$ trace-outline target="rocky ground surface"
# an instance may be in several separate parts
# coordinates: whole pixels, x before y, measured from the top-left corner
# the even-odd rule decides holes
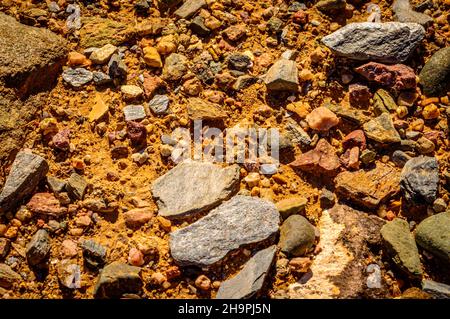
[[[450,200],[448,121],[450,114],[450,0],[335,0],[305,1],[269,0],[161,0],[37,1],[1,0],[0,9],[0,297],[7,298],[450,298],[450,213],[446,211]],[[279,170],[261,169],[267,161],[227,164],[188,161],[177,165],[172,156],[177,142],[170,135],[177,128],[193,129],[193,121],[200,119],[207,125],[225,128],[277,128],[281,133]]]

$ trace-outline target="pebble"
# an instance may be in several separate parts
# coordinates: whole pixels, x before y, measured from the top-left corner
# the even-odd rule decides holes
[[[92,62],[96,64],[104,64],[108,62],[113,54],[117,51],[117,47],[111,44],[106,44],[106,45],[102,47],[97,49],[91,53],[90,57],[89,57]]]
[[[363,129],[366,136],[370,139],[379,143],[385,144],[396,143],[400,142],[401,139],[399,134],[395,128],[391,118],[389,114],[383,113],[378,117],[369,121],[363,125]]]
[[[136,99],[141,96],[144,92],[143,91],[140,87],[133,85],[122,85],[121,88],[120,88],[123,95],[124,99],[128,100],[132,100]]]
[[[155,95],[149,103],[149,107],[155,115],[163,115],[168,113],[169,107],[169,97],[166,95]]]
[[[415,236],[417,244],[424,249],[434,255],[447,264],[450,262],[450,212],[443,212],[431,216],[423,220],[417,227],[415,231]]]
[[[307,251],[311,249],[314,244],[315,238],[315,231],[313,226],[303,216],[297,215],[292,215],[286,219],[283,223],[280,228],[280,235],[279,246],[282,252],[291,255],[295,257],[303,256]]]
[[[144,265],[145,261],[144,260],[144,256],[142,252],[137,249],[133,247],[133,248],[130,249],[128,257],[128,262],[130,265],[140,267],[140,266]]]
[[[432,204],[436,198],[439,184],[439,167],[437,159],[434,157],[419,156],[411,159],[404,165],[401,175],[401,187],[404,196],[407,201],[413,204],[422,205],[426,203]]]
[[[128,105],[124,107],[123,111],[125,119],[125,121],[137,121],[142,120],[147,117],[144,107],[141,105]]]
[[[429,16],[425,14],[418,12],[414,11],[411,6],[409,0],[395,0],[392,6],[393,11],[395,14],[395,19],[400,22],[411,23],[416,23],[420,24],[425,27],[429,26],[433,23],[433,19]]]
[[[121,297],[125,294],[139,294],[142,290],[143,283],[140,274],[141,269],[138,267],[132,266],[116,261],[103,268],[98,277],[93,293],[95,298],[106,299],[116,299]]]
[[[416,76],[413,69],[407,66],[402,64],[388,65],[383,64],[374,62],[370,62],[363,65],[356,68],[355,67],[355,71],[366,78],[367,80],[375,82],[380,85],[385,86],[397,91],[408,89],[415,89],[416,85]]]
[[[36,266],[39,264],[43,263],[48,256],[51,248],[50,238],[47,231],[43,229],[39,229],[34,235],[26,247],[26,254],[27,260],[30,266]]]
[[[145,47],[143,50],[143,58],[146,64],[151,67],[160,68],[163,66],[160,55],[159,56],[158,50],[154,47]]]
[[[101,245],[93,240],[85,240],[79,245],[82,249],[84,259],[87,265],[92,268],[99,268],[103,266],[106,262],[106,248]]]
[[[154,217],[153,211],[148,208],[136,208],[123,213],[124,218],[127,226],[133,228],[137,228],[143,225],[152,219],[153,215]]]
[[[276,203],[276,206],[282,218],[285,219],[292,215],[304,212],[305,208],[307,204],[307,199],[303,197],[299,196],[295,196],[293,197],[289,197],[282,200]]]
[[[433,203],[432,207],[433,209],[436,213],[440,213],[446,211],[447,207],[447,205],[443,198],[437,198]]]
[[[85,193],[88,185],[84,178],[80,175],[76,173],[72,173],[67,182],[67,183],[66,187],[67,191],[71,197],[78,200],[83,199]]]
[[[93,80],[93,73],[84,68],[78,68],[74,69],[70,68],[67,68],[62,74],[62,78],[73,87],[78,88],[85,85],[91,81]]]
[[[422,85],[423,93],[427,96],[444,96],[449,89],[450,77],[450,47],[446,47],[439,50],[434,53],[432,57],[428,60],[422,69],[419,75],[420,83]]]
[[[299,83],[298,80],[298,70],[295,61],[281,59],[276,62],[271,66],[266,74],[264,79],[267,89],[273,91],[297,91]]]
[[[200,276],[196,278],[195,282],[195,286],[199,289],[203,291],[209,291],[211,288],[211,281],[208,277],[204,275],[200,275]]]
[[[306,120],[310,128],[319,131],[327,131],[338,124],[339,124],[339,118],[331,111],[325,107],[320,107],[315,109],[310,113],[306,116]]]

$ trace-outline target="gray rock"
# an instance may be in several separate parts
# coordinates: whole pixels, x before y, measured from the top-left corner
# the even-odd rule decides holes
[[[159,208],[159,215],[169,218],[180,218],[200,212],[205,211],[219,204],[224,200],[229,198],[238,191],[239,181],[239,165],[233,165],[225,168],[206,162],[200,162],[188,161],[179,164],[164,175],[155,180],[152,186],[152,193],[156,200]]]
[[[192,19],[189,26],[193,33],[203,37],[206,36],[211,33],[211,30],[206,27],[204,23],[204,18],[201,16],[196,16],[196,17]]]
[[[396,150],[392,155],[392,160],[397,166],[403,168],[407,161],[411,159],[411,156],[400,150]]]
[[[325,188],[322,188],[321,193],[319,197],[319,201],[322,208],[325,209],[330,208],[334,206],[336,200],[333,192]]]
[[[273,91],[298,91],[298,84],[299,86],[298,77],[298,70],[295,61],[281,59],[274,63],[270,68],[265,76],[265,79],[264,79],[267,89]]]
[[[57,273],[59,281],[64,287],[71,289],[77,289],[81,288],[81,273],[80,266],[73,262],[69,260],[62,260],[57,267]]]
[[[175,81],[180,80],[187,71],[187,58],[181,54],[173,53],[166,58],[163,69],[162,74],[162,79],[170,81]]]
[[[400,184],[405,198],[408,202],[422,205],[425,203],[432,204],[436,198],[438,189],[439,179],[439,167],[436,157],[431,157],[420,156],[411,159],[404,165],[401,175],[401,180]]]
[[[436,214],[429,217],[424,220],[417,226],[415,234],[416,241],[419,246],[428,251],[450,264],[450,212],[446,212]]]
[[[0,194],[0,215],[1,215],[17,206],[27,195],[31,194],[43,177],[47,174],[49,168],[45,159],[40,156],[28,152],[22,151],[17,154],[17,155],[14,161],[1,193]]]
[[[22,280],[21,279],[20,275],[13,271],[8,265],[1,263],[0,264],[0,288],[10,289],[14,283],[20,280]]]
[[[95,85],[104,85],[108,84],[112,82],[112,78],[109,75],[102,72],[94,71],[93,74],[93,80]]]
[[[395,14],[395,19],[400,22],[409,23],[416,23],[421,25],[425,27],[433,23],[433,19],[429,16],[425,14],[418,12],[414,11],[411,6],[409,0],[395,0],[392,6],[392,8]]]
[[[76,88],[78,88],[88,83],[93,80],[93,73],[84,68],[78,68],[74,69],[70,68],[67,68],[62,74],[64,81],[68,83],[72,86]]]
[[[28,262],[31,266],[35,266],[42,263],[48,256],[50,251],[51,245],[50,238],[48,232],[43,229],[39,229],[35,234],[27,245],[26,248],[26,255]]]
[[[395,219],[385,224],[381,229],[381,233],[386,250],[388,254],[392,259],[393,262],[403,271],[413,277],[419,278],[422,276],[422,272],[419,253],[414,238],[410,232],[408,221],[396,217]]]
[[[433,55],[427,62],[421,71],[419,75],[419,82],[422,86],[424,94],[428,96],[441,96],[445,95],[450,88],[450,47],[446,47],[439,50],[433,54]]]
[[[142,280],[139,275],[141,268],[129,265],[116,261],[103,268],[100,273],[96,284],[94,288],[94,297],[103,299],[106,298],[119,298],[128,293],[136,294],[142,292]]]
[[[233,70],[236,70],[244,72],[250,67],[252,63],[250,57],[247,55],[239,53],[232,53],[227,57],[228,67]]]
[[[244,299],[251,298],[259,293],[263,286],[274,260],[276,252],[276,246],[273,245],[257,253],[247,262],[242,270],[235,276],[221,283],[221,284],[216,296],[217,299]]]
[[[97,268],[101,267],[105,264],[106,260],[106,255],[107,251],[106,248],[101,245],[93,240],[86,240],[81,243],[80,247],[81,247],[83,252],[83,256],[88,266],[92,268]]]
[[[398,143],[401,141],[400,135],[395,128],[391,118],[388,113],[384,113],[376,118],[371,120],[363,125],[363,129],[367,137],[379,143],[385,144]]]
[[[47,176],[47,183],[49,187],[49,188],[53,193],[58,194],[64,191],[65,188],[67,183],[65,181],[52,176]]]
[[[188,0],[183,3],[183,5],[178,8],[174,13],[175,16],[182,19],[186,19],[190,17],[195,14],[198,10],[207,5],[205,0]]]
[[[125,119],[127,121],[137,121],[142,120],[146,117],[146,113],[144,107],[141,105],[126,105],[123,110]]]
[[[422,285],[422,290],[432,295],[434,297],[432,298],[441,299],[450,299],[450,286],[442,283],[437,282],[430,280],[423,280]]]
[[[311,139],[307,132],[305,132],[303,128],[299,125],[294,122],[296,121],[289,121],[286,125],[287,136],[291,139],[291,142],[305,146],[307,146],[311,144]]]
[[[78,174],[76,173],[72,173],[72,174],[68,180],[67,183],[66,187],[67,191],[72,198],[80,200],[83,199],[86,189],[88,185],[84,178]]]
[[[406,61],[425,36],[425,30],[421,25],[414,23],[386,22],[387,23],[361,22],[359,23],[350,23],[333,33],[322,38],[322,43],[332,50],[337,55],[357,60],[365,61],[368,60],[387,63],[400,63]]]
[[[233,90],[239,91],[243,89],[247,88],[259,81],[259,78],[254,76],[248,75],[247,74],[238,77],[233,85]]]
[[[127,66],[126,65],[119,55],[120,54],[113,54],[108,64],[108,72],[109,76],[113,79],[121,80],[125,80],[127,76],[128,70]]]
[[[148,104],[153,113],[157,115],[162,115],[167,114],[169,105],[169,97],[166,95],[155,95],[152,99]]]
[[[302,256],[314,245],[315,237],[315,232],[314,227],[310,224],[306,218],[300,215],[292,215],[286,219],[283,223],[280,228],[280,237],[279,244],[281,251],[290,255],[297,257]]]
[[[245,245],[258,243],[268,239],[275,235],[278,231],[280,219],[279,213],[274,204],[268,201],[252,197],[238,195],[214,209],[206,216],[186,227],[173,232],[170,237],[170,248],[171,254],[175,261],[181,265],[194,265],[202,267],[207,267],[216,263],[223,259],[228,253]]]

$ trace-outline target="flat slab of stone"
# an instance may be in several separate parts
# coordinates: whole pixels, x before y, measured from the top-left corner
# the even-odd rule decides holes
[[[371,209],[375,209],[379,204],[383,202],[391,196],[397,193],[400,189],[399,183],[400,181],[400,171],[393,167],[388,166],[379,162],[376,167],[368,171],[360,170],[353,172],[346,171],[339,174],[335,180],[336,192],[340,198],[350,201],[357,205]]]
[[[359,22],[357,23],[350,23],[331,34],[322,38],[322,42],[336,54],[340,56],[352,59],[365,61],[367,60],[388,63],[400,63],[406,61],[425,36],[425,30],[421,25],[414,23],[386,22],[385,23],[367,22]]]
[[[186,0],[174,13],[175,16],[182,19],[186,19],[190,17],[195,13],[201,8],[207,5],[205,0]]]
[[[433,298],[440,299],[450,299],[450,285],[448,285],[430,280],[424,280],[422,283],[422,289],[433,296]]]
[[[228,253],[245,245],[254,244],[269,239],[277,233],[279,228],[280,217],[277,209],[273,203],[262,199],[251,197],[238,195],[214,209],[206,216],[186,227],[173,232],[170,237],[170,250],[173,259],[182,266],[193,265],[201,267],[207,267],[216,263],[225,258]]]
[[[159,209],[158,214],[164,217],[171,218],[180,218],[204,211],[216,206],[233,195],[238,191],[240,170],[238,165],[234,165],[223,168],[223,167],[207,162],[201,162],[187,161],[179,164],[164,175],[155,180],[151,189],[153,196],[156,200]]]
[[[277,246],[273,245],[257,253],[247,262],[242,270],[235,276],[221,283],[221,284],[216,296],[217,299],[246,299],[257,295],[263,286],[274,260]]]
[[[47,174],[49,168],[46,161],[43,157],[25,151],[21,151],[17,155],[12,165],[11,169],[1,193],[0,194],[0,215],[13,208],[21,202],[26,196],[31,194],[38,184],[41,179]]]

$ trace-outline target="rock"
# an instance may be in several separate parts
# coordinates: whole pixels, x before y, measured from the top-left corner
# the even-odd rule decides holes
[[[298,91],[298,84],[299,86],[298,77],[298,70],[295,61],[281,59],[274,63],[270,68],[266,74],[264,79],[267,89],[271,91]]]
[[[91,61],[90,60],[86,58],[86,56],[82,54],[75,51],[71,51],[73,52],[69,52],[68,57],[68,65],[71,66],[82,66],[86,67],[91,65]]]
[[[67,208],[61,207],[59,201],[53,194],[49,193],[36,193],[27,204],[27,208],[32,212],[36,214],[39,214],[56,217],[59,217],[67,213]]]
[[[436,282],[431,280],[423,280],[422,285],[422,289],[426,292],[432,295],[434,298],[439,299],[450,299],[450,286],[445,284]]]
[[[206,216],[186,227],[173,232],[170,237],[170,248],[171,254],[174,260],[181,265],[194,265],[202,267],[207,267],[216,263],[223,259],[228,253],[245,245],[257,243],[270,238],[278,232],[279,214],[274,204],[265,200],[252,197],[242,196],[238,195],[214,209]]]
[[[116,261],[103,268],[99,275],[97,282],[94,288],[94,297],[103,299],[106,298],[119,298],[128,293],[135,294],[142,292],[142,281],[140,277],[140,268]]]
[[[267,23],[267,30],[270,32],[268,33],[277,34],[281,33],[284,24],[282,20],[277,17],[273,16],[274,17],[271,17]]]
[[[5,238],[0,238],[0,260],[2,260],[8,255],[10,248],[11,245],[9,240]]]
[[[301,126],[295,123],[295,121],[291,121],[293,122],[288,122],[286,125],[287,136],[291,141],[293,143],[300,144],[304,146],[306,146],[310,145],[312,141],[311,140],[310,136],[304,130]]]
[[[47,174],[49,168],[45,159],[40,156],[25,151],[21,151],[17,155],[11,167],[11,169],[0,195],[0,215],[14,208],[27,196],[34,190],[42,178]]]
[[[438,162],[435,157],[430,157],[421,156],[410,159],[404,166],[401,175],[401,189],[406,200],[411,203],[419,204],[419,205],[427,203],[432,204],[436,198],[439,184],[439,167]]]
[[[448,264],[450,261],[450,212],[443,212],[429,217],[422,221],[417,227],[415,231],[415,236],[417,244],[424,249],[441,259]]]
[[[144,125],[140,123],[132,121],[127,121],[127,136],[130,140],[132,145],[135,146],[139,147],[141,146],[145,146],[146,144],[147,131]]]
[[[239,53],[231,53],[227,58],[228,65],[229,69],[236,70],[244,72],[251,66],[252,62],[249,56],[245,54]]]
[[[233,85],[233,90],[238,91],[242,90],[251,86],[259,81],[258,77],[256,77],[249,75],[243,75],[238,77]]]
[[[157,115],[162,115],[167,114],[167,113],[169,109],[169,97],[166,95],[155,95],[149,103],[149,108]]]
[[[77,256],[78,252],[77,247],[77,243],[71,240],[64,240],[61,244],[60,252],[63,257],[72,258],[76,256]]]
[[[141,96],[142,96],[143,92],[143,90],[139,87],[135,85],[122,85],[120,89],[122,94],[123,94],[124,99],[128,100],[132,100],[136,99]]]
[[[371,94],[369,89],[367,86],[360,84],[356,83],[354,84],[350,84],[349,87],[349,101],[351,106],[361,108],[366,108],[369,106],[370,102]]]
[[[150,76],[148,73],[144,72],[144,80],[143,84],[144,92],[146,97],[149,98],[154,94],[156,90],[163,86],[163,81],[158,77],[154,76]]]
[[[66,259],[61,261],[57,268],[57,275],[60,283],[65,287],[71,289],[77,289],[81,288],[81,271],[79,265],[70,261]]]
[[[66,187],[67,191],[72,198],[80,200],[83,199],[86,189],[88,185],[84,178],[78,174],[76,173],[72,173],[69,179],[68,179]]]
[[[117,47],[111,44],[107,44],[100,48],[99,48],[92,52],[92,53],[89,57],[92,62],[96,64],[104,64],[109,61],[112,55],[117,51]]]
[[[27,245],[26,248],[26,255],[29,266],[35,266],[42,263],[48,257],[51,247],[50,238],[47,231],[43,229],[39,229],[35,234]]]
[[[320,11],[326,13],[333,13],[337,11],[341,11],[345,9],[346,5],[346,1],[344,0],[322,0],[318,2],[317,2],[315,6]]]
[[[426,96],[444,96],[450,88],[450,47],[446,47],[439,50],[433,54],[433,55],[427,62],[422,69],[419,75],[419,82],[422,86],[423,92]]]
[[[106,248],[101,245],[93,240],[86,240],[81,243],[80,247],[81,247],[83,252],[83,256],[88,266],[92,268],[99,268],[103,266],[105,264],[106,260]]]
[[[433,206],[432,207],[435,212],[438,213],[446,211],[447,207],[447,205],[443,198],[438,198],[433,202]]]
[[[180,80],[182,76],[188,71],[187,64],[187,58],[181,54],[173,53],[166,58],[162,74],[162,79],[170,81],[175,81]]]
[[[143,57],[144,61],[147,65],[151,67],[160,68],[163,66],[160,55],[155,47],[145,47],[143,50]]]
[[[396,150],[392,155],[392,160],[397,166],[403,168],[407,161],[411,159],[411,156],[408,155],[404,152],[400,150]]]
[[[235,276],[221,283],[216,296],[217,299],[246,299],[254,297],[260,292],[264,285],[274,260],[276,252],[276,246],[274,245],[256,253],[245,265],[243,269]]]
[[[334,193],[329,190],[325,188],[322,188],[319,198],[320,206],[324,209],[330,208],[334,206],[335,202],[335,197]]]
[[[361,130],[355,130],[346,135],[342,141],[342,146],[344,150],[353,148],[354,147],[358,147],[361,151],[365,149],[366,147],[366,139],[363,131]]]
[[[0,264],[0,286],[1,288],[10,289],[13,285],[14,283],[19,281],[22,279],[20,275],[13,271],[8,265],[1,263]]]
[[[370,118],[367,116],[361,111],[357,109],[353,108],[346,108],[340,105],[336,104],[326,103],[324,106],[341,118],[344,119],[352,124],[358,125],[359,126],[367,122]]]
[[[346,57],[351,59],[364,61],[369,60],[385,63],[401,63],[408,59],[409,57],[425,36],[425,30],[421,25],[413,23],[387,22],[385,23],[363,22],[357,23],[350,23],[333,33],[322,38],[322,42],[335,53],[340,56]]]
[[[136,10],[139,14],[146,15],[148,14],[148,10],[150,9],[150,5],[148,1],[146,0],[138,0],[135,4],[134,6]]]
[[[359,170],[355,172],[343,172],[336,176],[335,182],[336,188],[336,192],[340,198],[350,201],[357,205],[365,207],[369,209],[374,209],[382,203],[389,199],[393,195],[400,191],[399,182],[400,184],[400,173],[397,169],[384,164],[378,163],[375,168],[368,171],[363,170]]]
[[[80,31],[80,46],[84,48],[96,47],[100,48],[108,44],[117,46],[129,40],[133,35],[132,30],[124,23],[98,17],[87,17],[82,19],[83,25]]]
[[[412,277],[419,278],[422,276],[422,272],[419,253],[414,238],[410,232],[408,221],[398,218],[396,218],[391,221],[386,223],[381,229],[381,233],[387,253],[391,258],[392,260],[400,270],[404,271]]]
[[[294,214],[299,214],[297,213],[303,212],[307,204],[307,199],[303,197],[297,196],[293,196],[295,197],[289,197],[282,200],[276,203],[276,206],[282,218],[285,219]]]
[[[440,115],[440,112],[438,108],[435,104],[429,104],[424,107],[422,111],[422,117],[427,120],[437,119]]]
[[[123,61],[118,54],[113,54],[108,64],[108,72],[109,76],[113,79],[116,79],[120,81],[124,81],[126,79],[127,75],[127,67]]]
[[[127,226],[133,228],[137,228],[143,225],[152,219],[153,215],[153,212],[148,208],[138,208],[127,211],[123,214]]]
[[[95,122],[100,120],[104,118],[108,113],[109,109],[108,105],[104,102],[100,95],[96,95],[95,99],[95,103],[92,108],[88,116],[88,119],[90,123]]]
[[[200,98],[189,98],[187,108],[189,118],[193,121],[198,120],[224,120],[227,116],[226,112],[218,105],[214,103],[204,100]]]
[[[363,125],[364,132],[368,138],[373,140],[379,143],[383,144],[400,143],[401,139],[399,134],[395,128],[391,118],[389,114],[385,113],[372,120],[371,120]]]
[[[63,129],[53,136],[52,141],[54,149],[55,148],[61,151],[66,151],[70,149],[70,130],[68,129]]]
[[[141,105],[126,105],[123,110],[125,119],[127,121],[137,121],[142,120],[147,117],[144,107]]]
[[[62,76],[65,82],[69,83],[72,87],[78,88],[85,85],[86,84],[93,80],[93,73],[84,68],[78,68],[74,69],[70,68],[67,68],[62,74]]]
[[[376,152],[366,149],[361,152],[360,159],[363,164],[368,165],[373,162],[374,162],[377,155]]]
[[[102,72],[94,71],[93,74],[93,80],[94,84],[99,86],[108,84],[112,82],[112,78],[109,75]]]
[[[132,266],[136,266],[140,267],[140,266],[144,265],[145,262],[143,253],[134,247],[130,249],[128,257],[128,263],[132,265]]]
[[[392,9],[395,14],[395,19],[400,22],[409,23],[416,23],[426,27],[433,23],[433,19],[429,16],[425,14],[418,12],[414,11],[411,7],[409,0],[395,0],[392,6]]]
[[[239,166],[233,165],[225,168],[206,162],[192,162],[190,161],[181,163],[164,175],[155,180],[152,186],[152,193],[156,200],[159,208],[158,215],[168,218],[179,218],[207,210],[219,204],[230,197],[237,192],[239,184]]]
[[[382,89],[378,89],[375,93],[373,99],[374,110],[374,114],[378,116],[382,114],[383,113],[387,113],[396,111],[397,107],[398,107],[392,96],[386,91]]]
[[[224,35],[231,41],[237,41],[241,39],[245,36],[247,32],[246,29],[246,25],[242,24],[236,24],[238,25],[233,25],[227,28],[223,31]]]
[[[419,137],[421,138],[417,139],[417,151],[421,154],[426,155],[424,154],[429,154],[435,151],[435,144],[431,141],[428,139],[424,137]]]
[[[308,114],[305,119],[311,129],[319,131],[327,131],[339,123],[339,118],[331,111],[325,107],[320,107],[315,109]]]
[[[205,0],[186,0],[174,13],[175,16],[181,19],[186,19],[190,17],[203,7],[207,5],[206,4]]]
[[[385,86],[397,91],[408,89],[415,89],[417,84],[416,83],[416,76],[413,69],[407,66],[402,64],[388,65],[383,64],[374,62],[370,62],[355,68],[355,71],[366,78],[367,80],[375,82],[380,85]]]
[[[319,174],[332,175],[336,174],[340,166],[339,158],[337,156],[334,149],[325,139],[321,139],[317,144],[315,149],[302,154],[296,157],[295,161],[294,161],[289,164],[291,167],[315,174]]]
[[[189,25],[189,26],[193,33],[198,35],[202,37],[209,35],[211,32],[211,30],[205,26],[204,21],[206,20],[201,16],[196,16],[196,17],[192,19],[190,24]]]
[[[315,232],[314,228],[308,221],[305,217],[298,215],[292,215],[286,219],[283,223],[280,228],[280,235],[279,246],[282,252],[297,257],[302,256],[312,248],[314,244],[315,238]]]

